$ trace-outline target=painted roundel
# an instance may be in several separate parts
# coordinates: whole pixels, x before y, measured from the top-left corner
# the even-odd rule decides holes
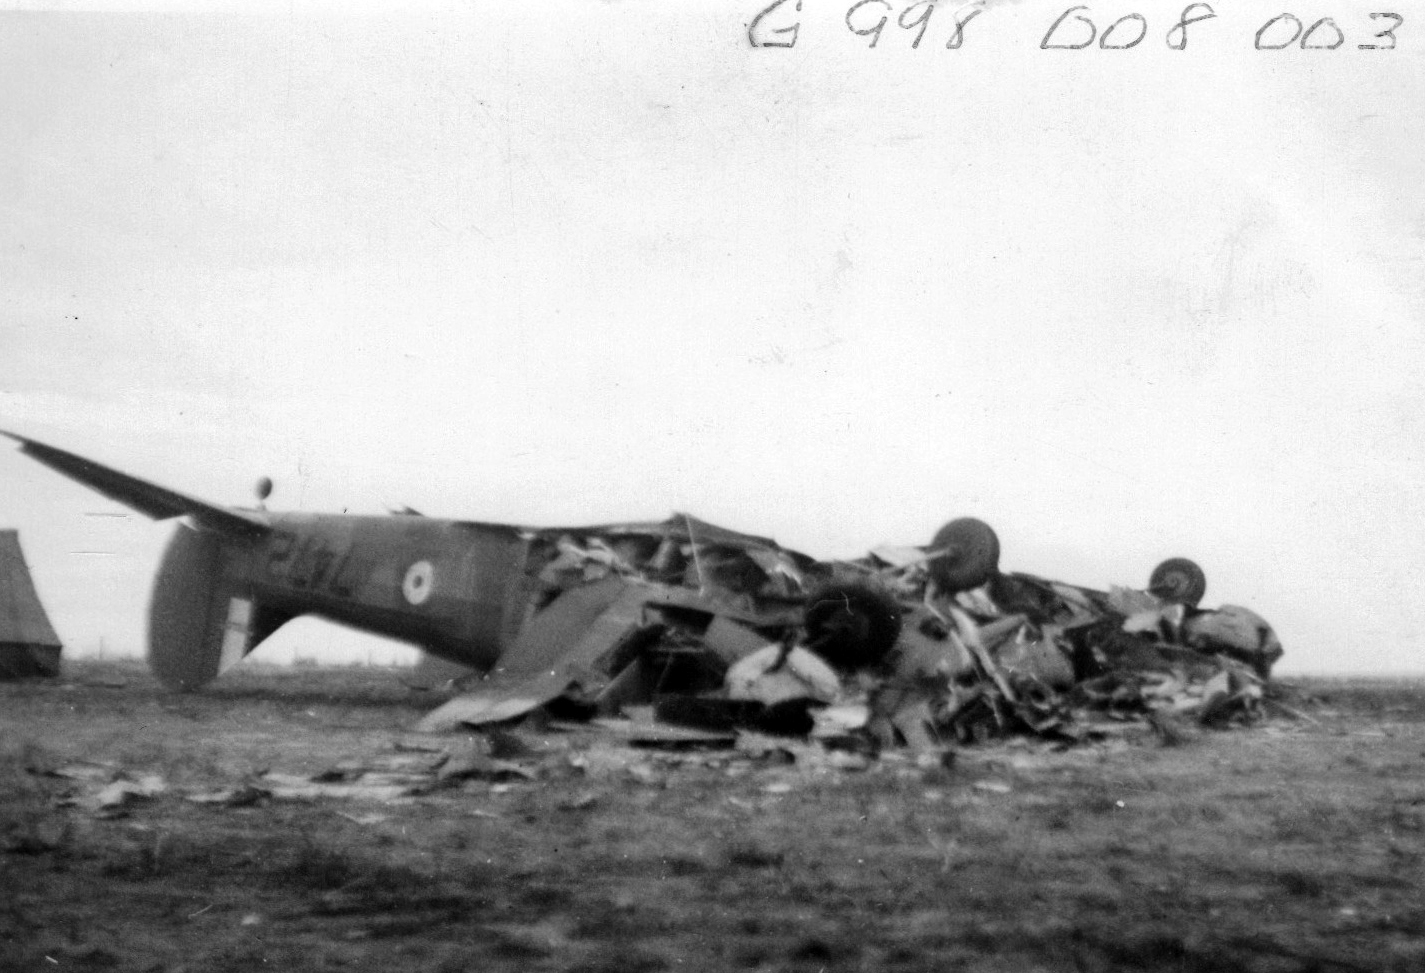
[[[433,586],[434,576],[433,567],[429,561],[422,560],[411,565],[406,572],[403,582],[402,588],[404,596],[410,605],[419,605],[425,602],[429,597]]]

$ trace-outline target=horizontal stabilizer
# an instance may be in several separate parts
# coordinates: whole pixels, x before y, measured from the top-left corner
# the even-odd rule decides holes
[[[0,429],[0,434],[21,443],[21,452],[113,500],[157,520],[186,515],[193,517],[200,526],[225,533],[249,535],[265,533],[270,527],[260,514],[224,508],[145,481],[60,449]]]

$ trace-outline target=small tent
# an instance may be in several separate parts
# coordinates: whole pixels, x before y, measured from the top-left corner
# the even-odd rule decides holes
[[[59,674],[60,643],[39,600],[19,543],[18,532],[12,529],[0,530],[0,680],[29,676],[55,676]]]

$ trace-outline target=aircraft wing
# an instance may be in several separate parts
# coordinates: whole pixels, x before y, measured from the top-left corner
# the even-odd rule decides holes
[[[266,533],[270,528],[265,518],[257,513],[221,507],[137,478],[68,452],[1,429],[0,434],[19,442],[22,453],[115,501],[157,520],[186,515],[193,517],[200,526],[228,534],[252,535]]]

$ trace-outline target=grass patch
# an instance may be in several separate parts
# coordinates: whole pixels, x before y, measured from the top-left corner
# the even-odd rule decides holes
[[[1417,903],[1425,793],[1406,772],[1425,747],[1415,696],[1392,687],[1331,685],[1329,705],[1292,698],[1320,724],[1279,720],[1257,729],[1200,735],[1168,750],[1149,742],[1048,754],[1010,744],[965,750],[955,769],[930,780],[908,761],[885,760],[860,775],[746,767],[739,773],[642,754],[668,782],[656,788],[590,770],[497,792],[481,785],[424,797],[408,805],[267,802],[251,808],[196,808],[170,792],[111,822],[54,802],[83,786],[32,771],[78,760],[114,760],[130,773],[161,773],[175,788],[226,786],[261,768],[313,773],[354,757],[389,752],[429,704],[380,671],[271,673],[243,667],[206,693],[173,698],[134,672],[126,688],[0,687],[0,800],[0,835],[54,832],[46,850],[0,853],[0,968],[48,969],[44,954],[81,968],[149,969],[615,970],[1021,970],[1272,971],[1425,969],[1425,914]],[[360,811],[380,819],[357,824],[336,815]],[[792,783],[784,794],[766,790],[772,780]],[[25,744],[44,725],[44,747]]]

